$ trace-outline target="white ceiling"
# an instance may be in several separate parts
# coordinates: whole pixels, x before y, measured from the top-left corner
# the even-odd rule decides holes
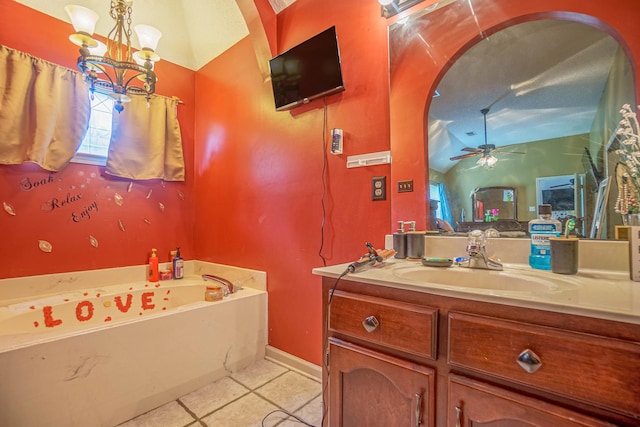
[[[575,22],[555,20],[542,20],[512,26],[485,39],[466,52],[450,69],[438,86],[439,96],[431,103],[429,154],[430,167],[443,173],[457,163],[448,159],[465,153],[463,147],[477,147],[485,142],[482,108],[491,107],[487,117],[487,143],[501,146],[589,133],[602,95],[618,44],[611,36],[593,27]],[[517,151],[517,147],[503,150]]]
[[[134,0],[132,7],[132,27],[137,24],[151,25],[159,29],[163,34],[158,46],[157,51],[161,58],[193,70],[197,70],[222,53],[249,34],[247,26],[235,0]],[[109,15],[109,0],[14,0],[25,5],[66,22],[70,22],[64,8],[67,4],[76,4],[90,8],[100,15],[96,28],[96,34],[106,36],[114,25],[114,21]],[[296,0],[268,0],[275,12],[279,13]],[[137,39],[133,34],[133,45],[138,48]],[[70,33],[74,31],[70,25]]]

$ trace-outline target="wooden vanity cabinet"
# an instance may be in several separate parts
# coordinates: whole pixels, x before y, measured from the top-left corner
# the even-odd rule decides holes
[[[330,408],[329,417],[329,425],[338,427],[407,426],[421,426],[434,427],[434,401],[435,370],[345,342],[330,337],[329,343],[330,366],[329,381]]]
[[[610,427],[614,424],[592,418],[562,407],[529,397],[465,377],[450,374],[448,384],[448,427],[474,426],[513,427],[526,427],[530,426],[543,427]]]
[[[640,325],[496,303],[476,301],[368,284],[341,279],[328,303],[336,279],[324,277],[323,282],[324,398],[329,407],[324,426],[338,427],[417,426],[458,427],[485,426],[489,427],[640,426]]]

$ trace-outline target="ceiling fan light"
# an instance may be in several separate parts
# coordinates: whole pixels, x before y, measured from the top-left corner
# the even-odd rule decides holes
[[[498,161],[498,158],[490,154],[486,160],[486,167],[489,168],[493,167]]]
[[[476,164],[480,165],[481,166],[485,166],[487,162],[487,157],[484,155],[483,155],[477,160]]]

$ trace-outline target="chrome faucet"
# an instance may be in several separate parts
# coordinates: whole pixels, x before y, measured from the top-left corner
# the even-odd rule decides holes
[[[467,249],[468,257],[458,262],[461,267],[480,269],[497,270],[502,270],[503,268],[502,263],[494,259],[492,259],[486,255],[486,243],[487,237],[483,231],[479,230],[473,230],[468,233],[468,240]]]
[[[228,280],[221,277],[209,274],[203,274],[201,278],[205,281],[213,281],[218,283],[223,286],[224,290],[223,291],[225,296],[230,295],[228,294],[234,293],[234,285]]]

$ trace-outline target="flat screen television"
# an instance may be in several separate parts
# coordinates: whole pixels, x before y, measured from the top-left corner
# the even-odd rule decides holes
[[[291,109],[301,104],[307,103],[314,99],[339,92],[344,91],[344,83],[342,77],[340,57],[335,25],[285,52],[275,57],[269,61],[270,73],[276,108],[278,111]]]
[[[558,188],[552,189],[542,190],[542,203],[547,204],[552,204],[552,211],[571,211],[575,209],[575,197],[573,188]]]

